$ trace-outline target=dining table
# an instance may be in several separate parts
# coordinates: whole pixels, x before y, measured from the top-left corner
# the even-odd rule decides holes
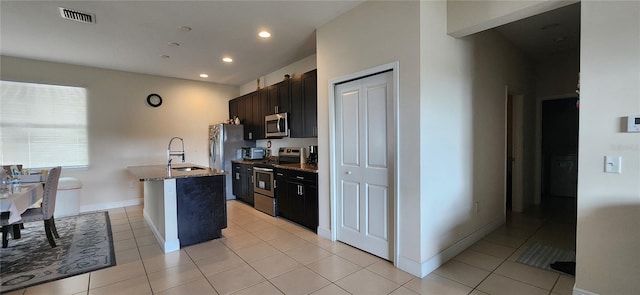
[[[42,198],[44,190],[42,183],[34,183],[32,184],[25,184],[21,185],[19,190],[4,195],[0,195],[0,212],[9,212],[9,217],[8,222],[11,224],[21,221],[21,214],[38,202]]]

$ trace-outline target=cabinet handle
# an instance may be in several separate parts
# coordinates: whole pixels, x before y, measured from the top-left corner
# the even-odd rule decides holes
[[[236,180],[239,180],[240,179],[240,175],[237,171],[236,173]]]
[[[303,188],[304,190],[304,187],[303,186],[299,185],[299,195],[302,196],[303,196],[304,192]]]
[[[283,174],[281,173],[275,173],[279,176],[283,176]]]
[[[249,132],[249,139],[252,139],[252,132]]]
[[[277,184],[275,178],[273,181],[273,187],[274,189],[277,188]]]
[[[351,175],[353,173],[351,171],[347,171],[345,172],[347,175]]]
[[[304,177],[300,176],[296,176],[297,179],[304,180]]]
[[[254,177],[255,176],[251,175],[251,184],[255,183],[254,182]]]
[[[277,115],[279,108],[278,106],[275,106],[275,112]]]

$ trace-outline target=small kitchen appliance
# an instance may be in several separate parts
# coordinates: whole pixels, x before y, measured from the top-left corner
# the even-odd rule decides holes
[[[318,148],[316,145],[312,145],[308,147],[308,151],[307,164],[310,165],[317,165],[318,155]]]
[[[243,147],[242,149],[243,159],[250,160],[263,159],[265,156],[265,149],[260,147]]]

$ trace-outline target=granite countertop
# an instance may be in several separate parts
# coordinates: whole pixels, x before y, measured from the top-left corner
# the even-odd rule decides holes
[[[317,165],[309,165],[305,163],[290,163],[288,164],[274,164],[272,165],[276,168],[288,169],[308,172],[317,173],[318,171]],[[242,164],[246,164],[251,165],[258,163],[265,163],[266,160],[251,160],[238,159],[234,160],[231,160],[231,162]]]
[[[280,164],[274,165],[274,167],[279,168],[296,170],[300,171],[317,173],[318,169],[317,165],[309,165],[305,163],[293,163],[289,164]]]
[[[169,179],[182,178],[195,177],[212,176],[228,174],[230,172],[219,170],[211,169],[207,167],[192,164],[184,163],[182,164],[172,164],[170,168],[193,167],[198,167],[203,169],[188,171],[183,171],[174,169],[168,170],[166,165],[157,165],[131,166],[127,167],[132,174],[141,181],[148,181]]]

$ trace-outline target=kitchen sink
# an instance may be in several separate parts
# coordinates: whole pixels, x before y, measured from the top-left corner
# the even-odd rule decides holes
[[[188,171],[204,170],[206,168],[204,168],[193,166],[189,167],[177,167],[171,168],[172,170],[183,171],[187,172]]]

